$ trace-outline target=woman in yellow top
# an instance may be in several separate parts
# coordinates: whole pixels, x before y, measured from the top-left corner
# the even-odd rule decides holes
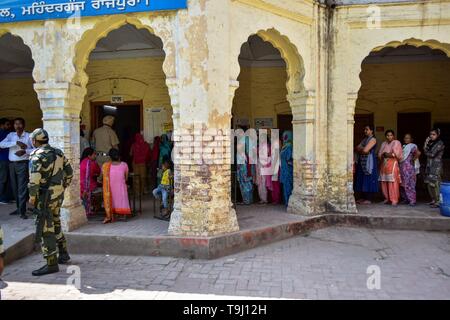
[[[168,208],[168,198],[170,194],[172,188],[172,184],[173,176],[170,167],[169,161],[164,161],[162,165],[162,169],[163,171],[162,175],[161,182],[157,188],[153,190],[153,194],[155,198],[159,198],[159,194],[163,195],[162,196],[163,208],[163,216],[165,216],[169,215]]]

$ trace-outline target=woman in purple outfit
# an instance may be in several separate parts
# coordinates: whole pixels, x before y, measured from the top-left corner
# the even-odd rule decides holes
[[[416,144],[412,143],[413,140],[411,134],[405,134],[404,138],[403,153],[403,157],[400,163],[401,186],[400,190],[403,203],[406,203],[412,206],[416,205],[416,176],[420,170],[420,165],[419,158],[421,154]]]

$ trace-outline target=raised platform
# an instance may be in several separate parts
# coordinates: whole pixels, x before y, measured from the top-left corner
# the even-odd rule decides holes
[[[300,216],[286,213],[284,206],[259,205],[243,206],[237,206],[237,214],[240,231],[233,233],[209,237],[185,237],[171,236],[167,234],[168,222],[153,219],[150,215],[145,214],[134,220],[107,225],[103,225],[99,222],[91,222],[87,225],[67,235],[71,251],[75,253],[85,253],[129,255],[170,256],[198,259],[212,259],[299,235],[304,235],[313,230],[336,225],[369,227],[374,228],[435,231],[450,231],[450,219],[440,215],[438,210],[432,209],[425,205],[420,205],[416,207],[402,206],[395,208],[380,204],[359,207],[359,214],[347,214],[329,213],[312,217]]]
[[[70,252],[84,254],[135,255],[150,256],[170,256],[197,259],[212,259],[299,235],[307,235],[310,231],[331,226],[356,226],[373,228],[434,231],[450,231],[450,218],[444,217],[439,214],[439,210],[430,208],[424,204],[415,207],[401,206],[394,208],[390,206],[379,204],[358,207],[359,214],[347,214],[331,213],[310,217],[295,215],[286,213],[284,206],[261,205],[241,206],[236,207],[240,231],[233,233],[209,237],[185,237],[171,236],[167,234],[169,222],[154,219],[152,201],[144,201],[144,214],[124,222],[120,221],[112,224],[103,225],[100,218],[72,232],[66,234]],[[8,216],[3,213],[1,206],[0,221],[5,228],[8,263],[30,253],[34,248],[33,239],[34,226],[31,220],[22,220],[15,216]],[[15,235],[13,240],[10,231]]]

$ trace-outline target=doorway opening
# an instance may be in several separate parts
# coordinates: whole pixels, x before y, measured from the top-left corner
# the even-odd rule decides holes
[[[419,174],[404,175],[400,185],[401,202],[411,203],[406,192],[402,192],[405,183],[410,190],[415,180],[415,192],[417,204],[425,214],[430,209],[424,204],[430,201],[430,196],[427,191],[424,181],[427,158],[424,152],[424,143],[428,136],[431,128],[440,127],[443,138],[450,136],[446,131],[450,126],[450,115],[448,111],[450,96],[448,89],[450,85],[450,59],[443,51],[425,46],[402,45],[397,47],[386,47],[378,51],[371,52],[362,62],[361,85],[356,103],[354,134],[354,141],[355,147],[364,139],[364,125],[372,125],[377,143],[375,153],[377,157],[381,146],[386,139],[384,134],[388,130],[394,130],[395,138],[403,145],[406,155],[410,156],[410,146],[405,149],[405,135],[410,134],[416,147],[421,153],[419,160],[420,164]],[[450,176],[450,153],[445,152],[443,158],[443,171],[442,180],[448,180]],[[379,191],[375,196],[374,202],[381,203],[384,199],[379,183]],[[403,205],[393,210],[403,210]],[[413,158],[414,165],[411,170],[417,167]],[[400,160],[398,168],[403,168]],[[366,206],[358,206],[362,209],[366,210]],[[356,199],[360,196],[355,190]],[[356,172],[359,166],[355,162]],[[446,149],[450,147],[448,143]]]
[[[292,121],[293,117],[291,108],[287,98],[287,66],[279,50],[269,42],[263,40],[259,35],[251,35],[243,45],[238,59],[241,69],[238,79],[239,85],[233,101],[232,112],[232,121],[231,125],[233,130],[242,129],[246,135],[251,134],[249,129],[254,129],[258,140],[253,144],[245,152],[247,159],[250,152],[260,149],[262,145],[267,145],[267,149],[270,150],[271,137],[277,129],[281,140],[283,132],[288,131],[292,132],[293,126]],[[261,167],[256,164],[245,166],[240,165],[238,159],[239,138],[235,138],[234,147],[234,161],[231,167],[232,177],[232,200],[238,213],[246,214],[250,211],[254,210],[270,212],[274,210],[285,212],[287,204],[283,196],[282,185],[280,179],[280,167],[275,168],[273,175],[261,175]],[[267,141],[261,141],[259,134],[263,129],[268,133]],[[277,142],[281,148],[281,143]]]
[[[119,145],[119,149],[122,161],[126,161],[130,168],[132,167],[132,160],[130,156],[130,149],[135,135],[143,130],[143,112],[142,101],[129,101],[122,104],[113,104],[106,102],[92,102],[93,127],[102,127],[102,120],[104,116],[111,115],[117,119],[114,123],[113,127],[121,143]]]
[[[146,28],[137,28],[134,24],[125,23],[98,40],[94,49],[90,54],[88,63],[85,71],[88,76],[87,91],[82,110],[81,117],[83,132],[86,138],[91,141],[95,130],[103,127],[103,117],[109,115],[114,116],[113,130],[117,136],[118,144],[121,162],[127,164],[128,179],[126,183],[128,190],[128,199],[138,198],[137,202],[142,202],[142,209],[137,212],[138,217],[153,222],[163,201],[155,201],[152,193],[161,179],[160,173],[163,163],[162,159],[173,147],[171,140],[173,129],[172,110],[170,98],[163,67],[165,56],[162,40]],[[97,162],[105,161],[104,149],[97,153]],[[166,231],[169,222],[163,221]],[[110,171],[118,169],[111,166]],[[107,149],[114,147],[115,143]]]

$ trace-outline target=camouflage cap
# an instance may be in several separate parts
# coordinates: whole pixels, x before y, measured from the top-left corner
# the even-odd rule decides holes
[[[48,135],[47,131],[42,128],[36,128],[32,133],[30,137],[35,140],[38,141],[46,141],[49,139],[49,135]]]

